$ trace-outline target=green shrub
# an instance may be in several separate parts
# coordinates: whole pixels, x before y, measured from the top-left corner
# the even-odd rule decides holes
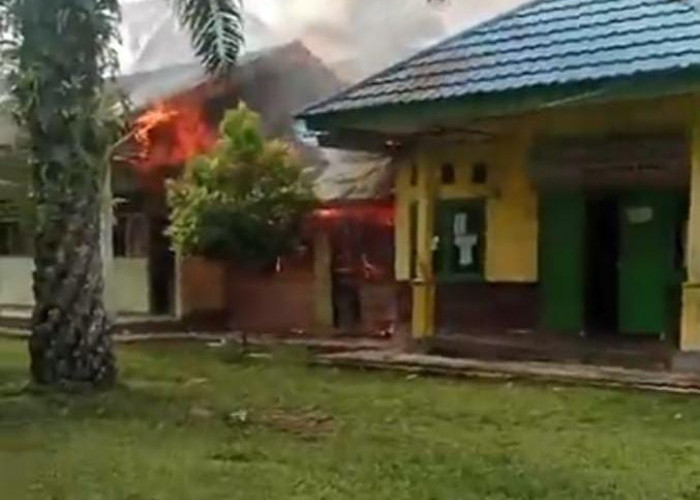
[[[186,255],[200,255],[217,258],[231,258],[239,262],[269,266],[280,256],[290,251],[296,245],[302,219],[315,202],[310,183],[305,180],[301,163],[288,145],[278,140],[266,140],[262,135],[259,116],[241,104],[238,109],[227,112],[220,126],[221,140],[210,154],[198,157],[188,164],[180,178],[168,184],[168,203],[171,210],[171,222],[169,233],[177,249]]]

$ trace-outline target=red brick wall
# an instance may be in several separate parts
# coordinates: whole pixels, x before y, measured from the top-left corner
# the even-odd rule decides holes
[[[223,313],[227,307],[226,298],[226,263],[197,257],[188,257],[182,259],[179,264],[179,274],[180,313],[184,319],[205,316]]]
[[[228,280],[228,292],[227,299],[229,315],[229,327],[236,330],[282,333],[298,330],[312,331],[314,326],[314,278],[312,269],[305,268],[286,271],[275,274],[238,270],[232,271]]]
[[[380,283],[372,283],[366,282],[360,284],[361,325],[363,330],[369,333],[377,333],[387,330],[396,320],[396,285],[394,282]]]
[[[180,302],[183,319],[196,322],[205,319],[224,317],[226,327],[235,330],[283,333],[299,330],[316,333],[329,333],[317,327],[314,303],[316,286],[310,253],[299,260],[286,259],[280,273],[236,269],[229,263],[196,258],[183,259],[180,266]],[[355,333],[379,333],[389,328],[396,320],[396,283],[390,280],[376,282],[362,281],[358,283],[361,312],[361,323]]]

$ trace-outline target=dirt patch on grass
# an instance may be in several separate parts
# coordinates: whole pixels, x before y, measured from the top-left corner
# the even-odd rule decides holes
[[[321,411],[316,408],[307,408],[298,410],[278,409],[271,410],[261,415],[259,419],[260,423],[272,429],[294,435],[303,439],[309,439],[311,440],[326,437],[334,431],[335,427],[335,422],[333,416]]]

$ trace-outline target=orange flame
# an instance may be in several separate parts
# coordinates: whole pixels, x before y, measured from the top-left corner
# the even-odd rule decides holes
[[[138,117],[135,121],[134,137],[139,149],[138,157],[133,164],[146,173],[160,167],[182,165],[195,156],[208,152],[216,142],[217,136],[216,131],[207,121],[200,105],[193,101],[172,101],[158,103]]]
[[[314,223],[322,225],[332,225],[345,220],[363,221],[381,226],[391,227],[394,223],[395,214],[393,205],[375,205],[369,203],[362,205],[331,207],[325,207],[314,210],[311,216]]]

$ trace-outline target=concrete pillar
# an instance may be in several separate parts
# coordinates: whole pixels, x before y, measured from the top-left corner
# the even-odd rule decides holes
[[[114,224],[113,203],[112,186],[112,170],[109,164],[104,175],[103,186],[101,201],[101,232],[100,239],[101,255],[103,263],[104,295],[104,303],[107,311],[111,316],[116,316],[116,294],[118,293],[114,278],[113,226]]]
[[[685,352],[700,352],[700,110],[696,110],[689,135],[691,160],[690,165],[690,199],[687,236],[686,255],[686,263],[688,275],[688,280],[683,287],[680,345],[681,350]]]
[[[175,295],[174,300],[174,314],[177,319],[182,319],[191,311],[186,311],[183,296],[183,262],[184,258],[182,254],[179,250],[175,250],[175,256],[174,263],[175,261],[174,278],[175,281],[174,286],[174,291]]]
[[[332,249],[329,235],[319,230],[314,237],[314,292],[315,296],[314,305],[315,309],[314,313],[316,326],[321,329],[328,330],[334,327],[333,308],[332,269]]]
[[[418,203],[417,217],[416,262],[415,276],[412,282],[412,336],[416,339],[423,339],[433,336],[435,332],[435,311],[436,287],[433,266],[433,243],[435,215],[436,181],[436,172],[424,150],[419,150],[417,159],[418,169],[417,195]]]

